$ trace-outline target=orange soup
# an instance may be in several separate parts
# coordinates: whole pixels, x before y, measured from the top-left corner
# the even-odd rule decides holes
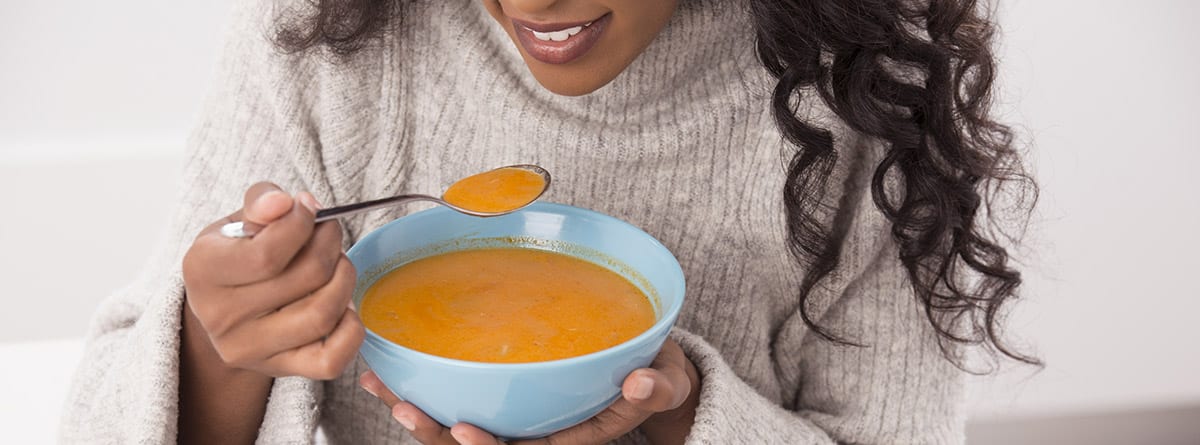
[[[596,264],[555,252],[520,248],[490,248],[451,252],[416,260],[385,274],[366,291],[361,304],[360,313],[365,326],[388,340],[412,349],[439,356],[470,361],[514,363],[554,360],[587,354],[619,344],[644,332],[655,323],[654,309],[644,293],[624,277]]]
[[[545,189],[546,181],[543,176],[523,168],[507,167],[478,174],[461,179],[449,187],[443,195],[445,201],[460,208],[478,212],[504,212],[516,209],[533,202]]]

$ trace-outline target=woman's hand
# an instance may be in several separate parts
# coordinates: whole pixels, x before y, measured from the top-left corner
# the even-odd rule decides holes
[[[316,379],[335,378],[355,356],[364,336],[364,328],[349,304],[356,278],[355,270],[342,251],[340,226],[334,221],[314,225],[316,201],[309,193],[299,193],[294,199],[271,183],[258,183],[245,192],[243,209],[206,227],[196,238],[182,261],[186,304],[182,311],[178,436],[180,443],[254,443],[264,415],[273,377],[300,376]],[[219,234],[220,226],[238,219],[258,230],[253,238],[232,239]]]
[[[229,367],[252,371],[267,376],[302,376],[315,379],[333,379],[353,359],[364,336],[364,330],[350,303],[356,277],[354,267],[342,252],[342,233],[336,221],[314,225],[317,203],[310,193],[300,193],[294,199],[271,183],[257,183],[244,194],[244,209],[210,225],[200,233],[184,258],[183,265],[188,318],[194,317],[221,361]],[[231,239],[218,233],[222,225],[238,219],[259,228],[254,238]]]
[[[638,369],[629,374],[622,385],[622,397],[596,416],[582,423],[544,438],[514,442],[514,444],[551,444],[560,445],[583,444],[599,444],[611,441],[639,427],[652,442],[658,444],[682,444],[691,428],[699,401],[700,379],[697,370],[674,341],[668,339],[649,368]],[[373,372],[368,371],[360,377],[360,383],[365,390],[384,401],[392,410],[393,417],[407,429],[419,441],[426,445],[444,444],[489,445],[501,443],[498,439],[479,428],[462,422],[446,429],[411,403],[401,401],[387,389]]]

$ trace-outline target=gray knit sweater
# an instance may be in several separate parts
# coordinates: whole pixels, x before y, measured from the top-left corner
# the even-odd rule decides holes
[[[176,439],[182,288],[180,259],[201,227],[240,207],[241,194],[250,183],[268,179],[293,192],[309,190],[326,206],[409,192],[437,193],[459,177],[505,164],[536,163],[547,167],[557,179],[546,200],[590,208],[627,220],[661,240],[678,258],[686,274],[688,298],[673,335],[703,375],[701,402],[688,443],[923,444],[962,443],[961,372],[943,359],[897,260],[897,249],[866,188],[880,155],[879,144],[852,134],[810,93],[799,105],[804,117],[833,130],[840,157],[827,194],[828,212],[820,217],[847,233],[840,268],[815,291],[812,308],[822,324],[868,347],[841,346],[816,338],[800,319],[797,300],[798,282],[805,272],[787,251],[782,189],[789,149],[774,126],[767,104],[772,81],[755,59],[744,1],[686,0],[658,39],[615,81],[590,96],[559,97],[541,88],[528,72],[510,40],[476,0],[402,2],[403,24],[345,62],[279,54],[265,37],[272,14],[260,1],[239,1],[216,87],[190,143],[177,211],[167,227],[167,238],[138,280],[105,300],[90,329],[88,345],[67,402],[60,438],[69,443],[166,443]],[[368,368],[359,360],[332,382],[285,378],[275,380],[259,439],[260,443],[310,443],[319,428],[331,443],[406,443],[411,440],[382,403],[359,388],[356,377]],[[417,208],[378,212],[345,221],[347,246],[370,230]],[[636,432],[622,441],[645,441]]]

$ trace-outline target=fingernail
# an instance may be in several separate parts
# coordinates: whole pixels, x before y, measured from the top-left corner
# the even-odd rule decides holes
[[[353,301],[352,300],[348,302],[347,308],[352,311],[356,311],[356,307]]]
[[[415,428],[415,424],[413,420],[402,414],[395,414],[394,416],[395,420],[403,426],[407,430],[412,432]]]
[[[256,206],[263,205],[271,196],[285,194],[278,190],[271,190],[261,195],[255,200],[254,205]]]
[[[466,439],[468,439],[462,430],[451,429],[451,434],[454,438],[457,441],[461,444],[467,444],[471,443]]]
[[[299,198],[302,204],[312,212],[315,214],[317,210],[318,210],[322,207],[317,201],[314,196],[307,192],[299,194]]]
[[[366,385],[360,385],[361,388],[373,396],[377,398],[380,397],[373,390]]]
[[[637,400],[645,400],[652,394],[654,383],[653,379],[646,377],[637,377],[630,392],[630,397]]]

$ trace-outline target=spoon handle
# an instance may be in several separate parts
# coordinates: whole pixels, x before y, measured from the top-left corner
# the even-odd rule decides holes
[[[340,217],[347,216],[380,208],[393,206],[401,203],[415,201],[430,201],[444,204],[441,199],[432,196],[420,194],[407,194],[333,207],[318,210],[315,215],[315,224]],[[221,235],[231,238],[247,238],[252,237],[258,232],[246,226],[243,221],[235,221],[223,225],[220,230]]]
[[[432,196],[420,194],[407,194],[384,198],[328,208],[318,210],[315,215],[315,222],[318,223],[343,216],[347,216],[371,210],[380,208],[393,206],[401,203],[413,201],[431,201],[437,203],[442,203],[441,199]]]

